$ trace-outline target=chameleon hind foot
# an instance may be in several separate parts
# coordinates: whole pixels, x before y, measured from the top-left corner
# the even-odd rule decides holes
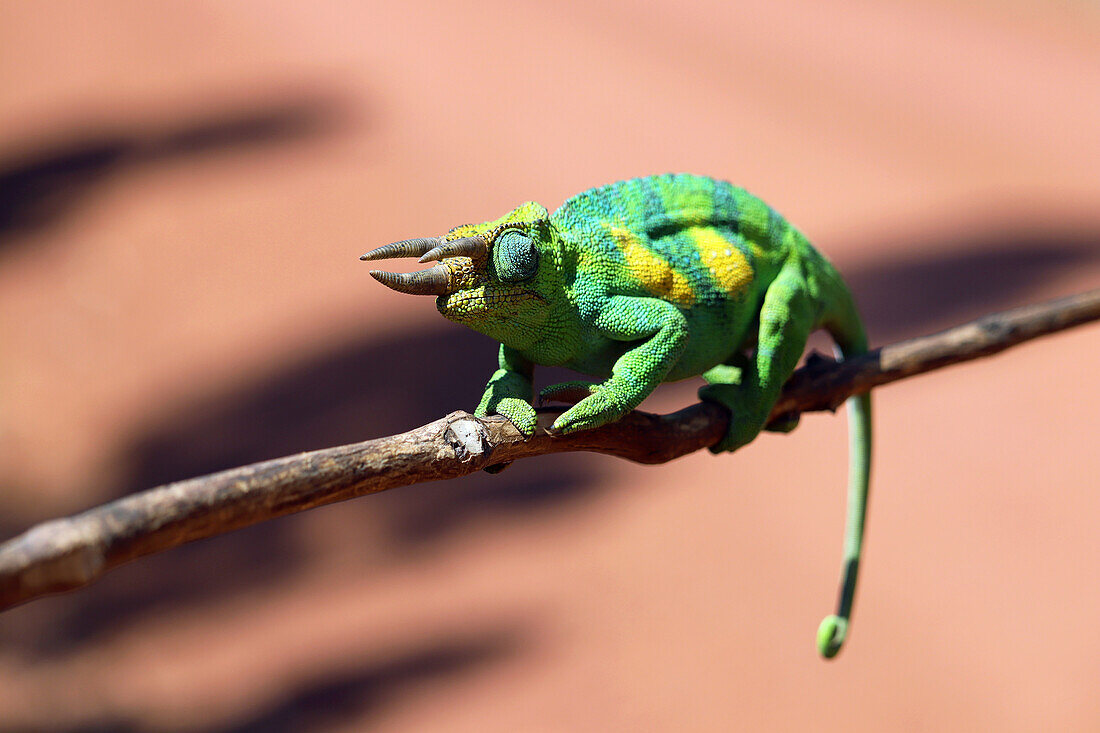
[[[716,444],[708,448],[713,453],[732,452],[754,440],[763,428],[764,418],[756,417],[760,410],[752,409],[747,402],[744,388],[739,385],[721,384],[709,384],[699,388],[698,395],[701,400],[717,404],[727,409],[730,413],[729,424],[726,435]]]

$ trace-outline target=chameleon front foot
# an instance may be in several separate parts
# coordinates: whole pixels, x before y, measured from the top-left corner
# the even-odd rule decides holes
[[[508,418],[525,437],[530,437],[534,434],[537,423],[537,415],[534,409],[525,399],[508,397],[492,401],[489,405],[480,406],[474,414],[478,417],[484,417],[491,414],[497,414]]]
[[[594,428],[618,420],[630,410],[607,386],[581,381],[576,381],[552,385],[542,390],[539,397],[540,402],[547,401],[574,403],[572,407],[558,417],[551,428],[551,432],[563,434]]]
[[[475,416],[482,417],[492,414],[498,414],[507,418],[526,437],[531,437],[536,430],[537,416],[535,410],[525,399],[512,397],[494,398],[487,395],[475,412]],[[511,465],[511,461],[489,465],[483,469],[486,473],[493,474],[499,473]]]

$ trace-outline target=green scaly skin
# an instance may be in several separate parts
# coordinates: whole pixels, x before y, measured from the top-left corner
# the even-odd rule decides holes
[[[439,242],[476,238],[483,248],[469,255],[441,258],[437,307],[444,317],[500,340],[499,367],[490,379],[476,415],[504,414],[527,436],[536,429],[531,373],[535,364],[561,366],[598,377],[603,381],[557,384],[542,391],[539,399],[576,402],[553,423],[552,432],[569,433],[611,423],[637,407],[660,383],[702,375],[707,382],[698,395],[730,410],[729,429],[712,452],[734,451],[760,434],[782,387],[796,367],[811,331],[827,329],[845,358],[867,351],[867,340],[849,291],[833,267],[796,229],[760,199],[728,183],[693,175],[663,175],[630,180],[588,190],[568,200],[554,214],[530,201],[497,220],[455,228]],[[850,471],[844,571],[837,613],[824,619],[818,632],[818,648],[825,657],[835,656],[845,639],[851,614],[866,512],[871,446],[870,397],[864,394],[850,400]],[[770,429],[793,430],[797,419]]]

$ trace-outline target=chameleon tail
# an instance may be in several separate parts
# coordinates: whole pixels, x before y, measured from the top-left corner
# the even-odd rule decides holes
[[[872,441],[871,396],[867,393],[852,397],[847,401],[849,429],[849,474],[842,574],[837,611],[823,620],[818,629],[817,642],[820,654],[826,658],[832,658],[839,652],[849,630],[858,574],[868,502]],[[866,352],[868,347],[866,336],[850,294],[837,275],[831,284],[833,308],[824,325],[838,345],[841,358],[849,358]]]

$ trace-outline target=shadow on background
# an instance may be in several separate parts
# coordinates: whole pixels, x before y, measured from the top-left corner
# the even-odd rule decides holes
[[[24,150],[18,144],[6,148],[17,151],[0,160],[0,250],[16,241],[19,237],[54,224],[73,211],[90,195],[97,184],[127,168],[153,164],[187,156],[204,155],[238,148],[284,144],[330,132],[345,117],[345,110],[335,96],[314,94],[274,100],[249,109],[223,110],[209,117],[187,121],[165,129],[145,128],[108,131],[73,131],[59,141]]]
[[[259,710],[239,721],[195,729],[204,733],[277,733],[308,730],[326,730],[332,727],[364,724],[394,699],[408,700],[408,696],[457,675],[468,673],[516,654],[521,648],[521,634],[515,628],[499,628],[458,638],[424,642],[386,660],[341,674],[331,674],[311,682],[287,697],[276,701],[268,708]],[[53,729],[59,733],[122,733],[145,730],[144,726],[127,720],[96,720],[78,726]],[[0,732],[11,730],[4,727],[0,720]]]
[[[391,698],[415,688],[463,673],[472,672],[489,663],[498,662],[518,652],[521,646],[521,634],[499,629],[487,633],[479,638],[443,641],[343,677],[318,681],[245,721],[227,726],[204,729],[209,733],[274,733],[319,729],[323,727],[366,723],[370,713],[380,710]]]
[[[497,344],[489,338],[441,320],[437,325],[392,342],[371,341],[349,345],[297,365],[243,393],[211,401],[189,417],[144,433],[125,460],[131,479],[120,495],[175,480],[306,450],[355,442],[412,429],[457,409],[473,410],[496,364]],[[386,517],[386,542],[400,552],[437,540],[485,512],[520,514],[554,503],[570,501],[595,488],[593,470],[581,467],[586,458],[573,454],[539,462],[537,471],[517,465],[497,477],[481,474],[450,481],[428,483],[370,497],[370,515]]]
[[[471,331],[441,321],[437,328],[414,333],[399,342],[364,342],[311,358],[243,392],[187,399],[188,411],[163,425],[146,430],[122,461],[130,477],[119,496],[160,484],[301,451],[363,440],[404,431],[435,419],[454,409],[473,409],[496,362],[496,343]],[[0,616],[0,642],[33,655],[55,655],[162,609],[177,609],[269,586],[297,572],[308,555],[301,522],[285,517],[144,558],[113,571],[83,593],[61,595]],[[599,488],[599,472],[587,457],[574,454],[523,462],[494,477],[481,473],[455,480],[415,485],[342,505],[340,520],[353,528],[349,536],[362,536],[363,552],[384,565],[400,563],[478,520],[499,515],[509,522],[551,506],[575,503]]]
[[[943,329],[992,312],[1026,304],[1049,283],[1084,267],[1100,265],[1100,230],[1040,231],[1022,226],[991,229],[957,241],[947,238],[931,241],[915,241],[904,257],[890,260],[866,260],[846,269],[843,273],[855,296],[874,346]],[[868,246],[861,251],[873,252],[875,248]]]

